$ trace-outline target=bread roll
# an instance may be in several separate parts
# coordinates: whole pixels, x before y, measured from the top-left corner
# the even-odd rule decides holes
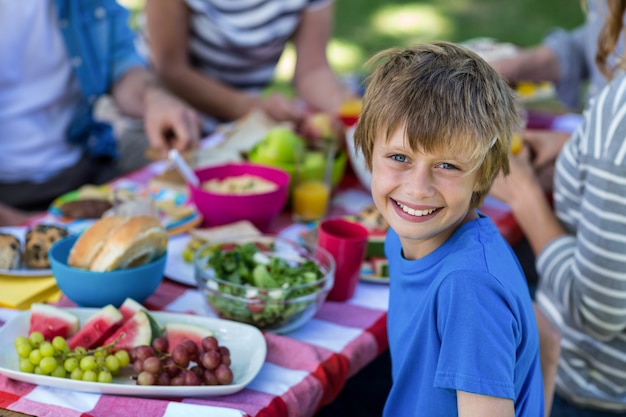
[[[123,223],[126,219],[122,217],[111,216],[102,218],[95,222],[86,230],[82,234],[77,240],[71,250],[68,259],[68,265],[76,268],[85,269],[89,269],[93,260],[103,247],[108,237],[117,227]]]
[[[113,216],[103,218],[92,225],[76,242],[69,257],[74,261],[78,259],[83,268],[100,272],[139,266],[148,263],[164,254],[166,250],[168,238],[166,231],[158,219],[148,216],[140,216],[126,217]],[[68,260],[70,266],[77,266]],[[97,246],[96,251],[92,246]]]

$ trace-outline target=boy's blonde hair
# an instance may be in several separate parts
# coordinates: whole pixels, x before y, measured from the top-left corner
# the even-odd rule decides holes
[[[362,152],[368,168],[372,169],[372,156],[374,141],[377,136],[382,135],[388,140],[397,128],[405,126],[406,140],[413,151],[440,152],[459,154],[473,162],[478,171],[477,188],[472,199],[472,208],[478,207],[485,198],[493,181],[500,171],[509,172],[508,158],[512,133],[522,127],[515,93],[492,67],[476,54],[461,46],[446,42],[420,43],[407,49],[390,49],[377,54],[369,60],[368,64],[384,61],[368,76],[362,111],[355,133],[355,144],[358,151]]]

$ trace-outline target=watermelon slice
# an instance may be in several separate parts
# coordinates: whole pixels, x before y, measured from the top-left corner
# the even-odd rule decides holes
[[[63,309],[51,305],[39,303],[33,303],[31,307],[29,335],[35,331],[41,332],[45,340],[50,341],[56,336],[60,336],[66,339],[74,335],[78,331],[80,323],[78,316]]]
[[[120,311],[112,305],[107,305],[95,313],[86,320],[75,335],[68,340],[68,345],[72,350],[79,346],[89,349],[101,346],[103,341],[119,327],[123,321],[123,317]]]
[[[375,275],[381,277],[389,277],[389,271],[388,260],[385,258],[372,258],[371,261]]]
[[[124,349],[129,350],[134,347],[144,345],[150,346],[153,340],[161,334],[161,328],[153,317],[144,308],[138,311],[110,336],[101,345],[108,345],[115,342],[114,350],[119,350]]]
[[[201,346],[201,342],[204,337],[215,335],[213,331],[209,329],[189,323],[165,323],[165,336],[168,342],[169,351],[171,352],[174,347],[186,340],[189,339],[193,341],[199,346]]]
[[[119,310],[123,317],[123,322],[125,322],[135,315],[138,311],[142,310],[146,310],[144,306],[135,300],[131,298],[126,298],[122,304],[119,308]]]

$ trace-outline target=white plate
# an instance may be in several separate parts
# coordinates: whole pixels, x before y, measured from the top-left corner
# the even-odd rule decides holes
[[[33,269],[27,268],[21,263],[19,267],[15,269],[0,269],[0,275],[13,276],[24,276],[31,277],[48,276],[52,275],[51,269]],[[29,228],[20,226],[15,226],[13,227],[0,227],[0,232],[11,234],[17,237],[20,241],[23,249],[25,237],[26,233]]]
[[[154,318],[162,324],[169,322],[192,323],[213,330],[221,345],[228,347],[231,353],[232,362],[231,366],[234,376],[233,384],[218,386],[137,386],[131,378],[120,375],[114,378],[112,383],[89,382],[25,373],[18,370],[18,357],[13,343],[16,337],[28,335],[30,312],[26,311],[20,314],[0,328],[0,373],[19,381],[65,389],[87,392],[116,395],[147,397],[201,397],[233,394],[245,388],[256,376],[264,363],[266,355],[266,342],[262,333],[256,328],[247,324],[207,317],[161,312],[151,312]],[[83,309],[71,308],[67,310],[78,315],[82,322],[94,313],[99,309]]]
[[[192,238],[188,235],[171,236],[168,242],[166,266],[165,268],[164,275],[173,281],[192,286],[196,286],[197,284],[195,280],[193,264],[184,261],[182,255],[183,251]]]

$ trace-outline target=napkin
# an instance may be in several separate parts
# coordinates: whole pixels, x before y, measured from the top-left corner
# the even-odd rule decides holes
[[[0,275],[0,307],[12,308],[14,309],[25,310],[30,308],[31,304],[38,302],[55,302],[59,300],[62,295],[56,284],[56,282],[53,276],[33,277]]]

